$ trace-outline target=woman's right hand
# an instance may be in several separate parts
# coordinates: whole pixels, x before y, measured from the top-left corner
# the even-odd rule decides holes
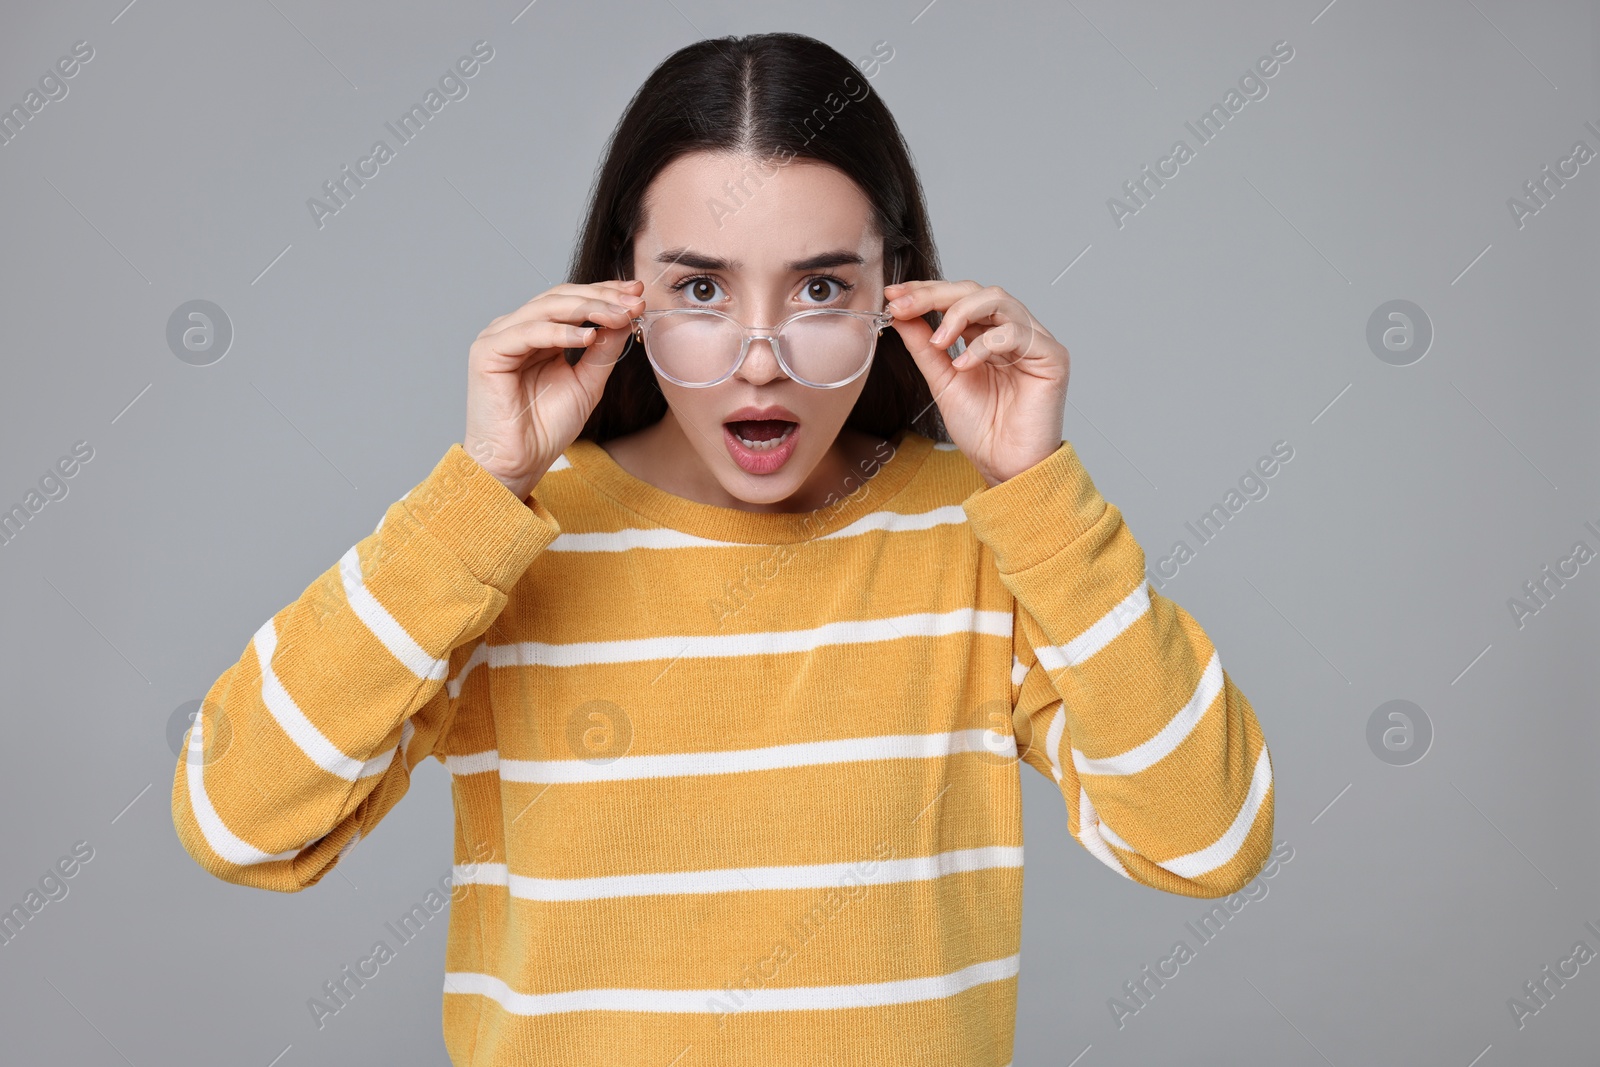
[[[470,347],[464,450],[522,500],[577,436],[601,397],[612,368],[624,350],[632,327],[631,319],[644,309],[642,280],[616,280],[585,284],[563,283],[543,292],[513,312],[490,321]],[[569,367],[564,355],[566,348],[586,348],[580,360]],[[600,328],[579,329],[584,320],[600,324]]]

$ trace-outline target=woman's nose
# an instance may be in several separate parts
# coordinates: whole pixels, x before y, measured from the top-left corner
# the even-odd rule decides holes
[[[785,376],[769,339],[765,337],[751,339],[743,362],[737,372],[736,376],[755,385],[759,385]]]

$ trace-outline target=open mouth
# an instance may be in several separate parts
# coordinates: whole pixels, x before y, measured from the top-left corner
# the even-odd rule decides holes
[[[782,446],[797,427],[796,423],[784,420],[735,420],[725,425],[744,447],[755,453],[772,451]]]
[[[778,419],[749,420],[735,419],[723,423],[725,445],[731,458],[745,473],[753,475],[771,475],[781,469],[795,452],[799,431],[799,424],[793,421]]]

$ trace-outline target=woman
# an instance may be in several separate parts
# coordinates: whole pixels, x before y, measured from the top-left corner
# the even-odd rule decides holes
[[[292,892],[316,883],[400,800],[415,764],[432,754],[452,772],[457,844],[443,1011],[446,1045],[455,1064],[1000,1064],[1011,1062],[1022,889],[1019,759],[1060,785],[1070,833],[1118,874],[1167,892],[1213,898],[1240,890],[1268,859],[1273,817],[1270,761],[1255,716],[1196,621],[1145,584],[1143,551],[1062,438],[1068,351],[1004,289],[941,280],[918,181],[890,112],[843,56],[807,36],[769,34],[698,42],[670,56],[638,89],[608,147],[570,278],[488,325],[470,348],[466,434],[370,534],[264,626],[207,695],[174,780],[173,814],[184,847],[213,875],[241,884]]]

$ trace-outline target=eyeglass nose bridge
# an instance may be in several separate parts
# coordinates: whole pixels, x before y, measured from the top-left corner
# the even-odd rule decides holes
[[[765,327],[739,325],[742,331],[741,345],[739,354],[727,376],[731,377],[739,372],[746,363],[753,341],[766,340],[781,373],[789,377],[793,377],[778,337],[790,319],[785,319],[775,326]]]

